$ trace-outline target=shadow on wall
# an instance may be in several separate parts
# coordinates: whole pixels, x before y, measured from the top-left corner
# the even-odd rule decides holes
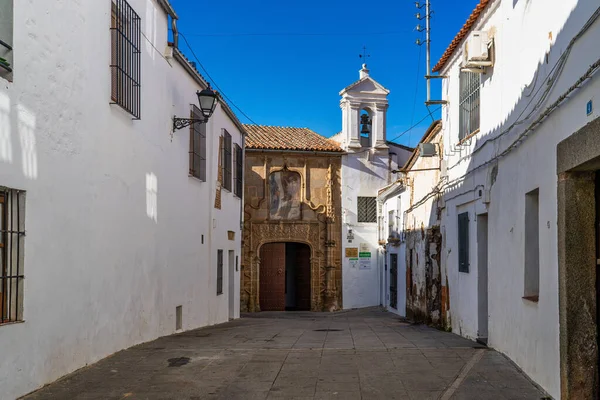
[[[475,202],[492,203],[498,198],[498,192],[493,191],[494,184],[503,171],[502,161],[507,155],[516,153],[525,141],[537,134],[542,123],[550,124],[544,115],[551,115],[563,102],[576,95],[578,88],[585,86],[590,76],[598,71],[569,54],[571,40],[582,28],[597,6],[588,2],[576,1],[560,30],[554,32],[555,40],[544,57],[539,60],[527,85],[522,86],[513,106],[490,130],[476,135],[461,145],[456,144],[458,138],[451,137],[452,146],[445,150],[444,158],[453,157],[460,160],[448,165],[447,170],[451,178],[430,194],[435,198],[429,217],[432,237],[435,236],[444,252],[442,260],[446,257],[451,261],[446,264],[454,269],[449,272],[442,269],[442,287],[426,289],[434,292],[448,290],[445,296],[449,299],[450,292],[461,290],[458,286],[451,286],[457,282],[456,278],[452,279],[447,288],[448,277],[457,276],[459,250],[455,247],[458,240],[447,240],[458,237],[456,204],[466,204]],[[428,314],[423,319],[430,321],[439,313],[444,319],[446,303],[440,300],[438,310],[421,305],[416,311],[426,310]],[[422,275],[427,275],[427,261],[412,258],[407,246],[407,270],[412,267],[422,270]],[[442,207],[452,207],[446,215],[451,219],[445,225],[450,228],[441,234],[435,230],[440,221]],[[558,271],[552,269],[558,264],[556,259],[539,272],[558,276]],[[517,327],[507,325],[503,335],[517,338]],[[493,68],[482,78],[482,88],[494,79]],[[512,257],[522,266],[523,254],[507,254],[507,262],[513,262]],[[523,354],[506,354],[520,365],[524,365]],[[417,231],[406,234],[418,236],[425,240],[429,230]],[[571,74],[561,74],[560,62],[565,62],[566,68],[572,70]],[[407,272],[407,297],[423,295],[412,293]],[[556,157],[555,145],[547,150],[549,157]],[[525,193],[514,193],[518,200],[525,202]],[[598,32],[600,25],[599,19],[592,29]],[[450,135],[456,135],[457,129],[449,128]],[[469,229],[476,229],[472,216]],[[442,324],[452,326],[449,317]],[[491,103],[481,102],[485,116],[485,107]],[[527,0],[526,8],[535,6]],[[472,265],[471,271],[476,272],[477,265]],[[461,318],[455,311],[453,319]],[[514,204],[507,204],[502,207],[514,207]],[[470,235],[472,245],[475,235]],[[590,348],[597,346],[594,340]],[[460,321],[453,322],[460,327]],[[494,114],[487,113],[492,119]],[[555,174],[555,170],[546,173]],[[538,380],[540,375],[532,377]],[[547,386],[549,382],[540,382]],[[531,374],[531,369],[524,371]],[[587,80],[579,80],[587,76]]]
[[[558,34],[546,57],[539,62],[529,84],[522,87],[511,110],[489,132],[475,135],[461,145],[453,144],[449,150],[445,150],[444,158],[460,155],[459,161],[449,165],[447,169],[449,174],[458,169],[464,172],[450,181],[446,180],[429,194],[434,200],[430,214],[428,227],[406,232],[407,248],[406,255],[407,271],[407,315],[409,307],[413,307],[412,313],[421,320],[436,325],[448,327],[452,326],[446,312],[449,305],[449,292],[459,288],[448,287],[448,272],[437,281],[436,276],[440,271],[439,264],[442,258],[438,252],[428,255],[424,261],[418,258],[416,248],[411,255],[409,243],[427,243],[426,248],[421,253],[427,254],[429,244],[434,243],[445,252],[447,257],[458,258],[458,249],[453,249],[439,230],[442,208],[441,197],[444,197],[444,207],[454,207],[457,198],[469,196],[463,203],[481,200],[486,194],[484,188],[491,192],[497,176],[503,172],[498,163],[502,158],[518,148],[520,144],[536,133],[530,126],[537,126],[539,115],[549,107],[555,106],[556,99],[564,92],[564,88],[575,84],[580,74],[572,78],[573,82],[568,82],[564,79],[554,81],[563,83],[560,91],[550,88],[548,94],[544,92],[552,68],[564,52],[572,38],[581,28],[591,15],[583,15],[582,2],[577,2]],[[427,286],[421,289],[410,283],[420,276],[427,281]],[[493,67],[482,79],[482,87],[494,79]],[[486,188],[476,183],[474,178],[477,173],[485,175]],[[459,234],[453,230],[443,233],[449,237],[454,237]],[[576,60],[568,58],[567,62],[571,67]],[[450,135],[455,134],[456,129],[449,128]],[[456,221],[452,221],[451,228],[456,227]],[[441,317],[440,323],[436,324],[437,316]],[[431,288],[431,283],[439,286]],[[449,216],[456,217],[452,211]],[[459,140],[452,137],[453,142]],[[543,100],[538,104],[538,99]]]
[[[38,162],[36,142],[36,117],[34,113],[22,104],[15,104],[7,92],[0,92],[0,163],[17,164],[21,161],[22,172],[25,177],[33,180],[38,178]],[[20,144],[20,153],[15,147]]]

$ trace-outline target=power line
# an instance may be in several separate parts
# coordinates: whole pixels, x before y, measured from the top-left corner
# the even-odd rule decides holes
[[[186,38],[182,33],[178,33],[179,36],[182,37],[191,52],[197,63],[201,68],[219,92],[219,94],[223,96],[228,102],[230,104],[242,114],[246,118],[253,124],[259,125],[253,120],[226,95],[218,85],[200,61],[189,43]]]
[[[430,117],[431,113],[437,112],[437,111],[441,109],[441,106],[440,106],[424,117],[421,120],[414,124],[409,128],[398,135],[389,141],[394,141],[410,131],[419,125],[428,118]]]
[[[201,37],[233,37],[256,36],[296,36],[300,37],[307,36],[335,36],[339,37],[350,36],[385,36],[402,35],[407,33],[410,31],[397,31],[395,32],[356,32],[350,33],[346,32],[342,33],[312,32],[242,32],[234,33],[236,32],[226,33],[188,33],[188,36]]]

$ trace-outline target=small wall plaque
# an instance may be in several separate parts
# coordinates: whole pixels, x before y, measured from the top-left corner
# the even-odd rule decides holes
[[[345,250],[345,254],[346,258],[358,258],[358,248],[346,248]]]
[[[232,241],[235,239],[235,232],[233,231],[229,231],[227,233],[228,235],[228,239]]]

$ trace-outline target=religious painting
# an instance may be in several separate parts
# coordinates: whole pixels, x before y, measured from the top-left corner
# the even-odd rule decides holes
[[[270,188],[270,219],[275,220],[280,220],[284,219],[291,220],[297,220],[301,218],[301,178],[299,173],[290,171],[284,169],[270,174],[269,182]]]

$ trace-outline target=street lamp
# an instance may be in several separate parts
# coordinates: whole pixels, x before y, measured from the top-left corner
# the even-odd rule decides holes
[[[208,120],[212,115],[216,106],[217,100],[217,94],[209,87],[201,91],[197,91],[198,101],[199,101],[200,109],[204,118],[203,119],[193,118],[179,118],[175,116],[173,118],[173,131],[181,129],[195,123],[207,123]]]

